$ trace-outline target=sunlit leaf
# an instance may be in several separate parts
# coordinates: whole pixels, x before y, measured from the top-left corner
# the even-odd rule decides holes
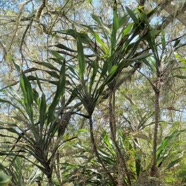
[[[129,23],[123,31],[123,34],[124,36],[130,33],[130,31],[131,31],[134,24],[132,23],[130,23],[130,25]]]
[[[0,185],[3,186],[8,186],[9,183],[11,179],[11,177],[6,174],[5,173],[1,171],[0,174]]]
[[[114,65],[114,67],[113,65],[109,73],[109,76],[113,75],[116,71],[118,67],[119,66]]]

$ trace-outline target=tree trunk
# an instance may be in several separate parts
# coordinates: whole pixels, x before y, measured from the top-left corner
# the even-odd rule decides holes
[[[160,108],[159,103],[160,93],[159,89],[156,89],[155,92],[155,122],[154,131],[153,146],[153,158],[151,170],[151,175],[152,177],[156,177],[157,175],[157,169],[156,164],[157,160],[156,155],[157,151],[157,147],[158,133],[159,122],[160,114]]]

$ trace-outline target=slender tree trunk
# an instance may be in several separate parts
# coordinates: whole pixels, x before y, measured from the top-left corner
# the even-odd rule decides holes
[[[124,186],[123,183],[123,172],[122,161],[119,155],[119,153],[117,153],[117,158],[116,156],[117,160],[116,158],[117,164],[117,168],[118,172],[117,179],[117,185],[120,186]]]
[[[157,74],[156,87],[154,88],[155,98],[155,106],[154,104],[155,112],[155,123],[154,130],[153,147],[153,157],[151,170],[151,174],[149,174],[153,177],[156,177],[157,175],[157,165],[156,167],[157,160],[156,156],[157,150],[158,136],[158,132],[160,117],[160,82],[161,78],[158,64],[156,68]]]
[[[116,148],[116,157],[118,172],[118,176],[117,180],[118,186],[123,186],[123,167],[125,172],[125,173],[127,177],[128,183],[130,185],[131,185],[131,181],[127,166],[126,162],[122,154],[118,144],[117,142],[116,135],[116,127],[115,110],[115,91],[113,91],[110,96],[109,99],[109,113],[110,119],[109,117],[110,123],[111,136],[114,144]]]
[[[52,176],[50,175],[46,178],[48,178],[48,186],[54,186],[53,182],[52,181]]]
[[[111,136],[114,142],[115,140],[116,142],[116,126],[115,111],[115,91],[113,91],[110,96],[109,99],[109,115],[110,119],[109,117],[110,123]]]
[[[111,93],[109,101],[109,112],[110,110],[109,114],[110,118],[109,117],[110,123],[110,127],[112,140],[115,142],[116,142],[116,127],[115,110],[115,91],[112,92],[114,93]],[[117,169],[118,173],[117,174],[117,186],[123,186],[123,176],[122,161],[118,152],[117,150],[116,153],[116,157]]]
[[[113,185],[116,185],[116,183],[114,179],[110,173],[105,166],[102,160],[99,155],[96,144],[94,137],[93,124],[92,117],[90,116],[89,120],[90,130],[91,140],[93,147],[94,152],[99,162],[102,166],[104,170],[108,176]]]
[[[157,169],[156,165],[157,161],[156,155],[157,151],[157,147],[158,135],[158,131],[160,116],[160,105],[159,107],[160,91],[158,87],[156,90],[155,88],[155,123],[154,130],[153,145],[153,158],[151,170],[151,175],[152,177],[156,177],[157,175]]]

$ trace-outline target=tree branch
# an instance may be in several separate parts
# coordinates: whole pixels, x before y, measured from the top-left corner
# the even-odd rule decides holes
[[[47,2],[47,0],[43,0],[42,3],[38,9],[36,13],[36,20],[39,21],[41,14],[43,10],[46,6]]]

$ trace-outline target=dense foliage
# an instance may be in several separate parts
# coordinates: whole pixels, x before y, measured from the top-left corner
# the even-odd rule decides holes
[[[2,35],[0,40],[2,64],[1,90],[0,99],[1,104],[0,137],[1,142],[0,149],[0,185],[15,185],[19,186],[30,185],[57,185],[90,185],[117,186],[131,185],[135,186],[178,185],[186,185],[185,129],[185,91],[186,67],[184,21],[178,12],[185,9],[186,3],[180,3],[173,13],[167,16],[163,10],[169,7],[170,1],[162,1],[158,5],[150,1],[140,1],[134,6],[128,2],[116,1],[33,1],[29,0],[24,2],[18,1],[14,4],[8,4],[3,0],[1,10],[2,24],[0,28]],[[172,30],[174,24],[178,29]],[[182,23],[176,21],[177,16]]]

